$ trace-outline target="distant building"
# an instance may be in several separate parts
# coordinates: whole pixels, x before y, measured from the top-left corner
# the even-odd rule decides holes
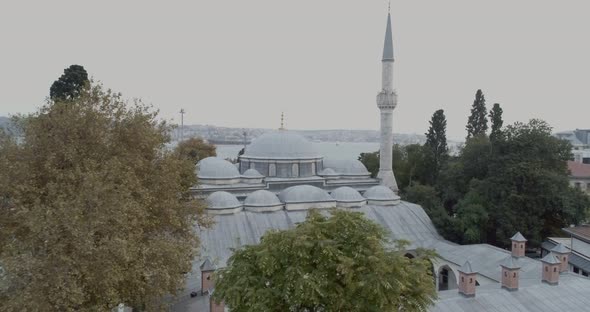
[[[569,172],[569,177],[570,185],[583,191],[590,194],[590,164],[588,164],[572,161],[568,161],[567,164]]]
[[[569,237],[549,237],[542,245],[542,255],[545,255],[558,245],[562,244],[571,254],[568,260],[568,269],[574,273],[589,277],[590,273],[590,225],[582,225],[578,226],[562,229],[571,236]]]
[[[554,134],[555,137],[569,141],[575,149],[580,149],[590,148],[590,129],[578,129],[571,131],[565,131],[559,132]]]

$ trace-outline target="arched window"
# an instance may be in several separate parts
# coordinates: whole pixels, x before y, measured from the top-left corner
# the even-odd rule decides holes
[[[507,272],[504,272],[504,276],[507,277]]]
[[[272,177],[276,176],[276,165],[274,164],[269,164],[269,170],[268,168],[269,174],[269,176]]]
[[[548,272],[548,267],[545,267],[545,271]]]
[[[254,169],[255,167],[255,163],[254,162],[250,162],[249,167],[250,169]]]
[[[522,250],[524,248],[524,244],[521,244],[520,247]]]
[[[516,278],[516,273],[513,273],[513,278]]]
[[[469,280],[470,285],[472,282],[473,284],[473,280],[471,277]]]
[[[553,272],[556,272],[556,268],[554,266]]]

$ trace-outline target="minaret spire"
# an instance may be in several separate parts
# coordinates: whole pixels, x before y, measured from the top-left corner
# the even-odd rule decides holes
[[[393,45],[391,22],[391,14],[388,12],[385,36],[382,61],[382,90],[377,96],[377,105],[380,110],[381,119],[380,122],[380,169],[377,177],[380,179],[382,184],[390,188],[397,193],[398,188],[392,168],[393,129],[393,111],[397,105],[397,95],[393,86],[393,66],[394,62]]]

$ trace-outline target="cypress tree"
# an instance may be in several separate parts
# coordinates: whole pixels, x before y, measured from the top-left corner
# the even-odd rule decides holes
[[[486,118],[487,112],[485,105],[485,98],[483,93],[481,89],[476,91],[476,96],[472,106],[471,113],[468,119],[466,129],[468,133],[467,138],[486,133],[488,127]]]
[[[500,108],[500,104],[496,103],[490,111],[489,114],[491,125],[490,141],[494,142],[495,141],[501,137],[501,130],[503,123],[502,115],[503,111],[501,107]]]
[[[427,158],[431,166],[431,183],[435,183],[442,166],[448,155],[448,149],[446,135],[446,128],[447,122],[444,114],[444,110],[440,109],[434,113],[430,121],[430,126],[427,133],[425,134],[427,139],[424,146],[426,151]]]

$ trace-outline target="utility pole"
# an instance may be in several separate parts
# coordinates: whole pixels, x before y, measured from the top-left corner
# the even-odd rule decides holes
[[[183,109],[180,110],[181,118],[181,136],[180,141],[181,143],[184,139],[184,126],[183,117],[185,113],[185,110]]]

